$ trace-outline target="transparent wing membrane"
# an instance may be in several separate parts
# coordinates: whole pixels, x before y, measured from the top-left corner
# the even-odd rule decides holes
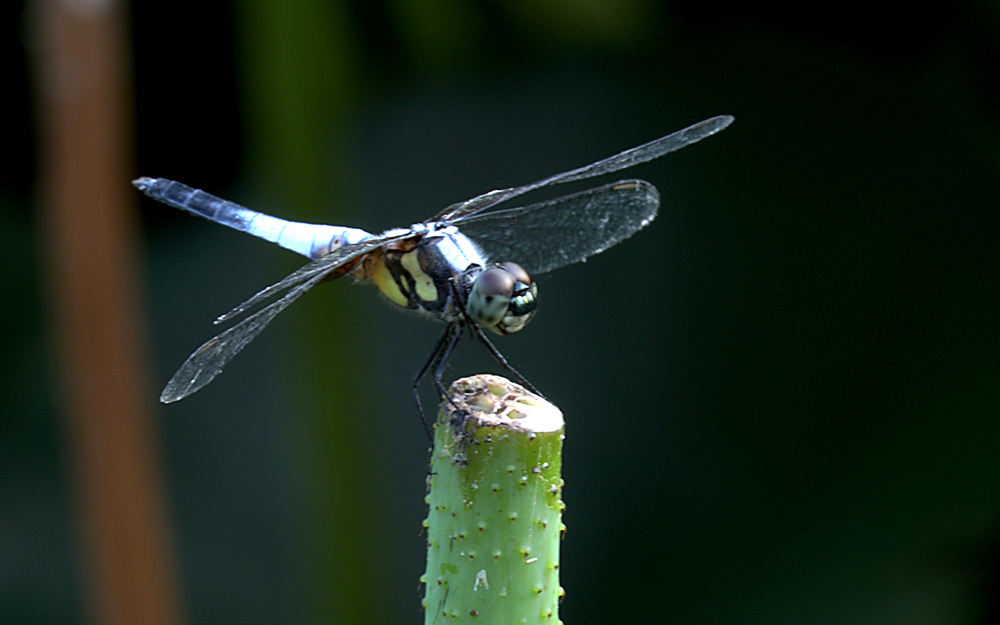
[[[533,274],[548,272],[568,264],[579,262],[624,240],[655,219],[659,203],[659,193],[651,183],[630,179],[520,208],[503,209],[474,215],[458,222],[463,233],[472,238],[482,247],[491,261],[515,261]]]
[[[584,179],[625,169],[654,159],[682,148],[718,132],[730,125],[734,119],[732,116],[724,115],[708,119],[671,134],[582,167],[551,176],[523,186],[491,191],[466,201],[451,205],[432,219],[439,221],[448,221],[476,213],[496,204],[531,191],[555,184]]]
[[[280,281],[261,291],[251,298],[217,319],[216,323],[228,320],[287,289],[287,293],[279,299],[203,344],[182,365],[169,381],[160,396],[162,402],[169,403],[179,400],[195,392],[213,380],[232,359],[264,329],[278,313],[341,267],[370,251],[379,244],[367,242],[342,248],[299,269]]]
[[[380,237],[358,244],[342,247],[327,255],[305,265],[278,282],[267,287],[229,311],[217,317],[214,323],[219,324],[235,317],[286,289],[292,288],[301,283],[308,281],[313,277],[321,274],[324,278],[346,264],[389,242],[407,237],[407,233],[391,237]]]
[[[287,293],[281,298],[205,343],[194,352],[182,365],[168,382],[161,394],[160,399],[162,403],[170,403],[184,398],[200,389],[212,381],[232,359],[266,327],[274,317],[324,278],[323,273],[312,277]]]

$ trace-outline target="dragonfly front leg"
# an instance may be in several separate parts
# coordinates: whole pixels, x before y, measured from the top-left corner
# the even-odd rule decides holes
[[[458,406],[453,399],[451,394],[445,387],[442,381],[445,369],[456,347],[464,332],[463,324],[455,323],[449,327],[454,328],[454,332],[435,366],[433,378],[440,397],[446,399],[456,411],[467,416],[466,411]]]
[[[462,334],[462,328],[458,323],[449,324],[439,339],[432,352],[413,378],[412,385],[412,393],[426,433],[429,439],[433,442],[432,427],[426,417],[419,394],[419,387],[420,383],[429,370],[433,369],[432,376],[440,397],[446,397],[451,402],[451,396],[444,387],[441,380],[445,366]]]
[[[472,323],[473,332],[486,348],[497,363],[509,372],[516,380],[521,385],[534,394],[544,399],[546,399],[529,381],[512,366],[502,354],[488,339],[480,326]]]

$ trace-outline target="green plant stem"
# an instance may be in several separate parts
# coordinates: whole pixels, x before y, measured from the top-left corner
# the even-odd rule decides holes
[[[479,375],[455,381],[451,389],[454,404],[444,401],[437,420],[428,496],[428,552],[425,600],[426,624],[464,622],[511,624],[560,623],[557,608],[563,592],[559,584],[559,545],[562,533],[561,456],[565,422],[558,408],[498,375]]]

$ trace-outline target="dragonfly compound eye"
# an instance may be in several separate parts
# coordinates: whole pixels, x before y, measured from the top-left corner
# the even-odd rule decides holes
[[[522,267],[513,263],[506,263],[486,269],[477,277],[469,294],[467,309],[469,315],[475,322],[500,334],[510,334],[523,328],[534,313],[537,303],[537,288],[530,276]]]

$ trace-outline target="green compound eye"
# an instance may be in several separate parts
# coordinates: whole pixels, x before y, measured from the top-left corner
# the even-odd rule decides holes
[[[475,280],[470,293],[467,306],[467,312],[474,321],[484,327],[492,328],[502,320],[507,311],[516,283],[514,277],[505,268],[494,266],[483,271]]]
[[[475,280],[470,293],[467,306],[467,313],[473,321],[500,334],[510,334],[518,331],[524,327],[533,315],[537,304],[537,288],[530,276],[520,265],[508,262],[485,269]]]

